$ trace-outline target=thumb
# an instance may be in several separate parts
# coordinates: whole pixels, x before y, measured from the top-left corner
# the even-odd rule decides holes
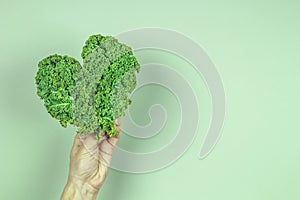
[[[108,141],[112,146],[116,146],[117,143],[120,137],[120,128],[121,122],[120,118],[119,118],[115,120],[114,123],[116,130],[118,134],[115,136],[109,138]]]

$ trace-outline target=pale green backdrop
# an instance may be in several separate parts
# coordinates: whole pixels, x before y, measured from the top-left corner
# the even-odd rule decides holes
[[[110,200],[179,200],[186,199],[209,200],[300,200],[300,156],[299,133],[300,91],[299,87],[300,65],[300,22],[300,1],[219,1],[93,1],[39,1],[35,0],[21,1],[0,1],[0,90],[1,94],[0,103],[0,199],[44,200],[59,199],[67,178],[70,150],[75,129],[71,128],[64,129],[48,115],[41,102],[35,94],[34,78],[39,60],[52,53],[69,54],[79,59],[82,45],[89,35],[96,33],[114,35],[127,30],[142,27],[161,27],[178,31],[190,37],[201,45],[207,52],[215,63],[223,79],[227,100],[227,113],[222,137],[213,152],[203,161],[197,158],[210,118],[210,103],[205,84],[191,73],[186,72],[187,80],[201,89],[203,93],[197,95],[201,117],[197,138],[189,150],[174,164],[157,172],[139,175],[121,173],[112,169],[97,199]],[[130,142],[129,150],[149,151],[168,143],[169,135],[158,140],[154,139],[146,144],[140,145],[139,141]],[[125,146],[129,139],[125,134],[120,141],[120,146]],[[144,116],[145,113],[134,112],[136,116]],[[140,123],[148,119],[141,117]],[[136,104],[142,105],[141,100]],[[141,57],[148,57],[145,53]]]

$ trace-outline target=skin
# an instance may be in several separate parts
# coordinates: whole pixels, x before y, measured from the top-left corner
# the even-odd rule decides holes
[[[108,137],[105,132],[101,135],[104,136],[99,140],[95,140],[95,134],[90,134],[85,136],[81,136],[78,133],[75,137],[70,157],[70,171],[68,180],[60,200],[92,200],[96,199],[98,193],[107,175],[111,161],[113,151],[119,139],[120,135],[120,120],[118,119],[114,122],[118,135],[114,137]]]

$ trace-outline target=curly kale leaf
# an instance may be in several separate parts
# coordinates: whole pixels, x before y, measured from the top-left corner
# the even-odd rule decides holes
[[[118,42],[118,40],[111,36],[93,35],[86,42],[82,50],[83,66],[81,67],[80,63],[73,58],[67,56],[53,55],[43,59],[39,62],[38,71],[35,78],[37,87],[37,94],[44,102],[45,107],[52,117],[58,119],[63,127],[66,127],[68,123],[77,127],[79,133],[83,135],[87,134],[96,133],[99,139],[103,130],[110,136],[115,136],[117,132],[113,123],[118,118],[125,115],[125,111],[131,102],[129,96],[136,86],[136,72],[139,72],[140,66],[137,60],[134,56],[130,47]]]
[[[92,110],[88,114],[90,121],[89,125],[94,124],[95,119],[99,125],[98,129],[96,129],[90,126],[87,130],[94,129],[95,132],[99,134],[98,130],[101,130],[106,132],[111,136],[117,135],[113,121],[121,116],[125,115],[125,111],[131,102],[129,98],[130,93],[133,91],[136,85],[136,79],[135,72],[139,72],[140,66],[137,60],[133,55],[131,48],[123,44],[118,42],[118,40],[110,36],[92,35],[86,42],[82,52],[83,64],[83,70],[85,70],[88,78],[86,78],[79,76],[81,81],[86,85],[89,81],[89,87],[85,87],[85,93],[92,97],[94,111]],[[84,110],[88,110],[85,108],[90,105],[86,99],[81,99],[76,98],[79,102],[84,101],[86,106],[80,107]],[[81,93],[83,93],[84,88],[82,88]],[[96,119],[94,115],[93,111],[96,115]]]
[[[49,114],[53,117],[59,120],[59,121],[63,127],[66,127],[68,123],[70,124],[74,124],[73,113],[73,91],[74,83],[77,77],[78,72],[81,68],[80,63],[73,58],[66,56],[61,56],[56,54],[45,58],[39,62],[38,67],[38,71],[35,78],[36,83],[37,87],[37,93],[40,98],[44,101],[44,104]]]

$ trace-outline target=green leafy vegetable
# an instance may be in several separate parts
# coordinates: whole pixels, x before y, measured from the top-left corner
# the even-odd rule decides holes
[[[111,36],[94,35],[89,37],[84,46],[82,52],[83,63],[82,67],[75,59],[67,56],[53,55],[46,58],[39,62],[39,67],[36,77],[37,93],[44,102],[45,107],[52,117],[58,119],[63,127],[66,127],[68,123],[77,127],[79,133],[84,134],[96,133],[99,139],[104,130],[110,137],[118,134],[112,121],[124,115],[127,108],[131,102],[129,96],[136,86],[136,72],[139,72],[140,66],[133,54],[131,48],[119,42]]]
[[[44,104],[47,110],[51,116],[59,120],[62,126],[66,128],[67,123],[74,124],[73,108],[72,106],[73,104],[72,99],[74,83],[77,77],[78,72],[81,68],[80,63],[74,59],[67,56],[52,55],[39,62],[38,67],[38,71],[35,78],[37,87],[37,93],[40,98],[44,100]]]

